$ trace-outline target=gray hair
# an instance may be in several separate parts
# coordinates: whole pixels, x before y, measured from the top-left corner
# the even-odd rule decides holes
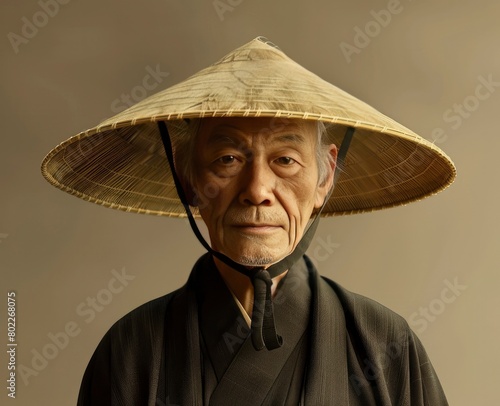
[[[191,119],[189,120],[179,120],[167,122],[174,151],[174,163],[178,174],[192,185],[194,184],[194,174],[192,157],[194,156],[196,143],[196,136],[200,127],[201,119]],[[326,180],[334,160],[329,150],[328,133],[325,123],[317,121],[316,161],[318,165],[318,185],[322,185]]]

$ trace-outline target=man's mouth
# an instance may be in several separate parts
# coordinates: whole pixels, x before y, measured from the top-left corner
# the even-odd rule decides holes
[[[275,224],[263,223],[238,223],[240,224],[235,224],[232,226],[244,232],[255,233],[269,233],[274,232],[279,229],[281,229],[281,226]]]

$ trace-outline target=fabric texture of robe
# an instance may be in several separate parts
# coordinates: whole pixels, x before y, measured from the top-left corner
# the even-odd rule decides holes
[[[211,256],[207,254],[198,260],[185,286],[167,295],[142,305],[118,321],[106,334],[97,348],[84,375],[78,401],[78,406],[96,406],[239,405],[308,405],[360,406],[383,405],[440,406],[448,404],[438,379],[423,347],[404,319],[376,302],[346,290],[334,282],[319,275],[310,260],[306,257],[293,266],[278,287],[274,302],[277,329],[284,339],[283,347],[272,351],[255,351],[252,346],[248,326],[217,270]]]

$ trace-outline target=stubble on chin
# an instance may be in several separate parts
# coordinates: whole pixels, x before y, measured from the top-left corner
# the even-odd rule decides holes
[[[237,262],[241,264],[242,265],[250,267],[261,267],[269,265],[277,261],[273,258],[261,256],[253,256],[247,255],[249,256],[240,256],[239,260]]]
[[[245,266],[252,267],[261,267],[273,264],[277,262],[287,254],[280,252],[272,252],[275,251],[265,247],[262,243],[261,247],[255,249],[249,250],[242,250],[233,254],[235,254],[233,260]]]

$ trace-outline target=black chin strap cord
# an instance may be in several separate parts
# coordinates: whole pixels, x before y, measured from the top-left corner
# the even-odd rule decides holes
[[[286,271],[304,255],[312,240],[319,222],[320,215],[331,195],[343,166],[345,157],[354,133],[354,127],[348,127],[338,154],[334,176],[333,184],[320,209],[316,214],[314,219],[307,229],[299,243],[291,254],[267,268],[249,268],[234,261],[223,254],[212,249],[203,237],[199,230],[191,210],[181,183],[175,170],[171,140],[165,122],[159,121],[158,126],[177,192],[186,212],[192,230],[204,248],[211,254],[232,268],[250,278],[254,288],[254,299],[251,329],[251,337],[254,348],[259,351],[264,348],[271,350],[281,347],[283,340],[276,331],[271,291],[272,279]]]

